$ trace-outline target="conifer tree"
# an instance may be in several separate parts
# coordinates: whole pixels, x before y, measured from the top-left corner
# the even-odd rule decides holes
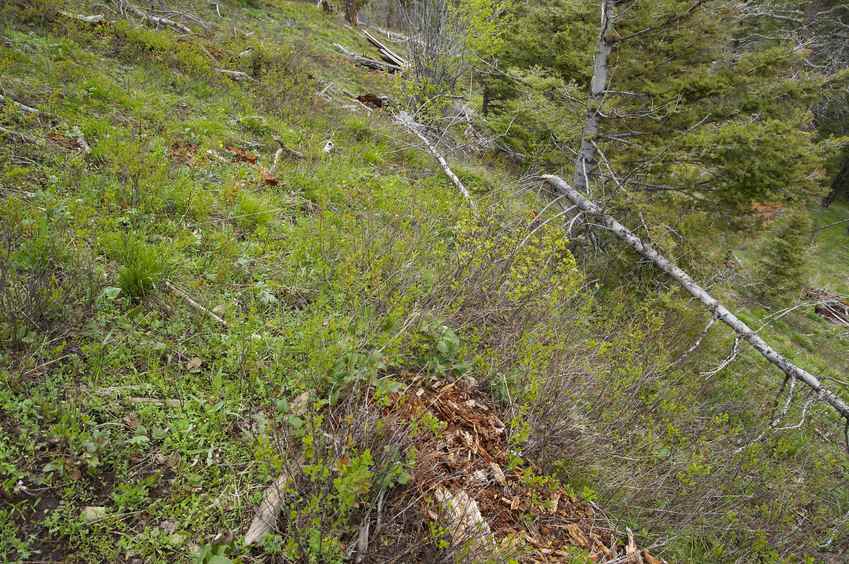
[[[807,251],[811,226],[811,220],[806,210],[800,209],[791,212],[784,218],[773,236],[768,239],[759,259],[759,293],[761,297],[773,303],[778,304],[793,300],[794,294],[803,286]]]

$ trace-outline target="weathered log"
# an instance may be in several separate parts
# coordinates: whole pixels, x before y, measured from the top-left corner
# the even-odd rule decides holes
[[[215,71],[228,77],[238,82],[247,81],[251,82],[256,80],[246,73],[241,71],[231,70],[220,68],[215,68]]]
[[[139,8],[126,2],[123,6],[124,9],[128,10],[137,16],[155,26],[169,27],[178,31],[188,34],[193,34],[192,30],[188,27],[169,18],[153,15],[145,12]]]
[[[277,525],[277,519],[284,504],[284,496],[286,487],[289,481],[288,474],[284,472],[273,484],[266,489],[263,499],[258,508],[244,540],[245,545],[250,545],[262,539],[265,534],[275,530]]]
[[[352,52],[340,44],[336,43],[334,45],[338,51],[351,60],[362,66],[373,69],[392,73],[399,72],[403,69],[395,64],[380,61],[359,55]]]
[[[694,282],[690,276],[636,236],[636,235],[603,211],[598,205],[587,199],[561,178],[553,175],[545,175],[541,177],[584,212],[598,217],[609,230],[643,257],[649,260],[678,283],[694,297],[700,301],[715,317],[733,329],[738,336],[746,341],[771,363],[780,369],[787,377],[801,381],[814,390],[818,397],[835,409],[849,423],[849,404],[824,386],[818,377],[795,365],[775,350],[753,330],[704,289]]]
[[[396,121],[417,136],[424,144],[426,148],[439,163],[446,175],[469,203],[474,210],[475,206],[470,194],[462,182],[451,169],[445,159],[421,131],[422,126],[414,121],[411,115],[403,111],[396,116]]]
[[[395,53],[366,30],[361,30],[363,34],[371,44],[376,47],[384,60],[391,64],[404,68],[408,66],[407,61],[403,58]]]
[[[0,105],[4,104],[8,100],[19,109],[27,113],[37,114],[41,112],[38,109],[34,108],[17,101],[10,98],[7,98],[0,94]]]
[[[75,19],[82,22],[90,24],[96,24],[105,21],[105,17],[101,14],[89,15],[76,14],[64,11],[59,11],[60,14],[71,19]]]

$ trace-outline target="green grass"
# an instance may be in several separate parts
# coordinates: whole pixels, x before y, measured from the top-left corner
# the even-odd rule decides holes
[[[41,0],[32,6],[0,6],[0,75],[4,95],[44,110],[40,115],[24,114],[8,103],[0,108],[0,126],[34,140],[24,144],[0,132],[0,253],[0,339],[0,559],[173,562],[222,556],[249,562],[278,557],[325,559],[310,542],[335,550],[354,537],[387,463],[395,471],[412,456],[351,439],[337,459],[322,437],[327,412],[363,387],[388,404],[386,393],[413,377],[442,380],[470,373],[499,401],[518,451],[529,436],[549,436],[549,420],[533,420],[534,410],[550,396],[556,398],[570,456],[548,466],[585,497],[612,506],[616,517],[648,538],[677,528],[640,504],[671,512],[709,494],[756,500],[692,526],[668,549],[670,557],[721,561],[728,546],[755,558],[772,553],[759,528],[777,538],[798,513],[816,522],[815,534],[830,534],[833,521],[845,512],[844,462],[806,430],[782,434],[733,458],[728,453],[762,427],[781,377],[750,351],[709,382],[698,375],[727,354],[730,336],[717,330],[680,374],[658,370],[703,326],[702,312],[669,291],[647,299],[659,286],[653,269],[634,266],[634,256],[623,253],[623,287],[577,293],[581,280],[555,222],[513,254],[528,222],[544,205],[532,196],[498,200],[503,193],[519,193],[514,177],[494,158],[465,157],[452,164],[488,213],[475,219],[429,155],[413,146],[384,113],[351,112],[342,91],[386,94],[401,101],[406,88],[400,79],[357,68],[334,51],[333,42],[366,52],[366,40],[311,4],[285,1],[221,3],[222,19],[211,4],[194,0],[178,4],[212,24],[188,39],[126,22],[93,27],[59,15],[57,9],[86,14],[103,11],[101,3]],[[846,369],[845,331],[802,308],[769,324],[763,334],[794,361],[838,385]],[[297,494],[305,513],[286,517],[303,528],[249,549],[240,540],[264,489],[298,453],[309,453],[305,484],[332,484],[324,498],[308,488]],[[808,285],[848,293],[846,226],[836,226],[817,234]],[[702,267],[709,273],[735,236],[722,233],[721,221],[706,214],[691,228],[708,242]],[[306,158],[281,160],[270,184],[256,167],[234,159],[228,146],[249,152],[269,169],[278,138]],[[770,315],[736,286],[715,288],[756,328]],[[754,262],[759,239],[751,236],[738,253],[744,282]],[[849,207],[839,204],[815,212],[820,227],[849,216]],[[226,322],[226,327],[170,289],[168,281]],[[213,69],[241,70],[257,80],[238,84]],[[349,413],[339,426],[352,436],[356,418]],[[316,95],[333,81],[333,103]],[[82,134],[92,150],[86,155],[76,141]],[[306,391],[307,409],[292,407]],[[322,150],[328,138],[336,145],[329,155]]]
[[[222,533],[231,533],[215,551],[233,557],[250,553],[237,541],[266,487],[280,473],[283,454],[272,440],[284,416],[276,406],[308,389],[317,399],[332,394],[345,379],[338,360],[375,350],[399,363],[397,336],[411,305],[426,292],[444,264],[446,232],[456,217],[458,198],[445,180],[423,182],[410,175],[390,120],[353,115],[314,96],[328,76],[342,89],[394,94],[398,84],[378,74],[362,72],[334,53],[332,41],[363,48],[364,41],[305,3],[274,2],[274,7],[221,6],[228,18],[219,22],[207,4],[187,5],[214,23],[214,29],[193,40],[127,23],[91,27],[60,16],[49,3],[41,16],[5,8],[0,63],[5,95],[41,108],[41,116],[27,116],[8,104],[0,108],[0,125],[38,139],[38,145],[18,145],[2,139],[2,224],[19,255],[56,265],[66,253],[91,252],[90,276],[46,286],[49,302],[63,313],[78,293],[90,292],[95,302],[89,315],[52,317],[50,331],[22,325],[18,346],[0,352],[0,476],[4,507],[0,515],[0,560],[70,558],[80,561],[184,561]],[[270,167],[276,135],[308,157],[303,162],[282,160],[276,173],[278,186],[264,184],[258,170],[246,164],[222,162],[208,150],[229,159],[225,146],[237,145],[257,155],[261,166]],[[168,279],[227,320],[226,330],[166,288]],[[257,83],[241,85],[211,70],[215,66],[260,73]],[[76,13],[94,13],[95,5],[67,2],[64,7]],[[85,156],[73,141],[82,133],[92,152]],[[65,235],[56,248],[37,245],[56,237],[60,226]],[[174,147],[191,147],[189,160],[176,159]],[[329,137],[337,144],[331,156],[320,151]],[[49,236],[38,239],[38,225],[47,226]]]

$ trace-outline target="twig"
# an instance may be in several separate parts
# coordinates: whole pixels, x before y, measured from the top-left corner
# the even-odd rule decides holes
[[[73,353],[70,353],[39,365],[29,370],[22,375],[28,376],[54,364],[73,356],[77,356]]]
[[[205,314],[224,326],[228,327],[227,322],[222,318],[197,302],[193,299],[184,291],[175,286],[170,282],[166,281],[165,285],[170,289],[181,297],[192,307],[200,312]]]

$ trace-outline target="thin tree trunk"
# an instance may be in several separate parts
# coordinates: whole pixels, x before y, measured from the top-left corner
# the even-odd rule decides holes
[[[356,28],[358,25],[358,9],[357,0],[345,0],[345,17],[350,25]]]
[[[587,112],[584,126],[582,131],[581,144],[575,163],[573,182],[574,186],[583,192],[587,192],[589,181],[594,172],[597,161],[597,152],[594,142],[598,133],[601,114],[601,107],[607,87],[609,72],[609,58],[612,52],[614,43],[611,38],[612,27],[615,16],[615,0],[601,0],[601,22],[594,60],[590,91],[587,103]]]
[[[715,317],[729,326],[742,338],[748,342],[771,363],[783,371],[787,377],[802,381],[814,390],[820,398],[830,405],[849,423],[849,404],[825,387],[817,377],[801,368],[797,367],[775,350],[755,332],[706,291],[694,282],[689,275],[664,257],[613,218],[605,214],[598,205],[588,200],[559,177],[546,174],[543,179],[553,186],[584,212],[598,217],[608,229],[632,248],[675,280],[693,296],[701,302]]]
[[[421,125],[415,122],[411,115],[403,111],[396,116],[396,121],[402,125],[420,139],[427,149],[440,165],[447,176],[466,200],[472,209],[475,209],[475,205],[470,193],[459,178],[451,169],[444,157],[440,154],[436,148],[430,141],[421,131]]]

